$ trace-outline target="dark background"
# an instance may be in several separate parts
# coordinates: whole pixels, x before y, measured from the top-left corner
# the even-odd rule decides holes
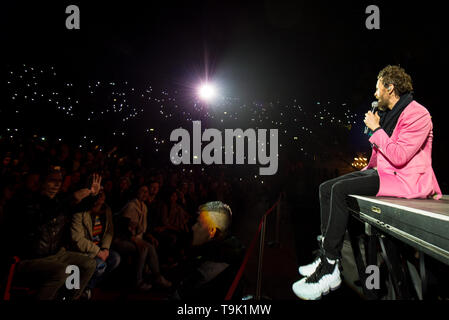
[[[205,56],[207,56],[210,73],[228,80],[235,94],[259,98],[270,98],[288,95],[306,99],[316,96],[347,100],[348,96],[372,94],[375,83],[373,76],[386,64],[400,64],[412,74],[418,92],[435,88],[435,94],[443,88],[437,79],[447,65],[446,27],[444,11],[438,2],[410,3],[397,1],[377,4],[380,10],[381,30],[367,30],[365,26],[365,9],[371,2],[345,3],[289,1],[268,1],[189,1],[137,2],[129,1],[120,3],[102,2],[67,2],[39,4],[21,1],[3,6],[1,14],[3,51],[6,55],[4,62],[19,61],[60,63],[79,76],[130,77],[168,82],[185,81],[195,72],[204,73]],[[78,4],[81,14],[81,30],[67,30],[65,26],[65,7],[70,4]]]
[[[357,129],[363,130],[362,115],[369,107],[374,95],[377,72],[388,64],[400,64],[412,77],[415,90],[415,99],[430,110],[434,124],[434,167],[438,177],[448,177],[448,171],[444,165],[449,162],[447,143],[445,91],[448,67],[447,28],[445,13],[440,2],[368,2],[282,1],[193,1],[127,2],[86,1],[43,3],[21,1],[3,4],[0,18],[2,39],[3,67],[8,68],[22,63],[56,65],[60,73],[74,81],[131,79],[135,83],[150,83],[165,87],[187,87],[207,76],[218,81],[224,94],[249,100],[264,101],[296,98],[304,104],[330,100],[336,103],[348,103],[352,111],[359,114]],[[65,8],[70,4],[79,5],[81,15],[81,30],[67,30],[65,26]],[[380,7],[380,30],[367,30],[365,7],[374,3]],[[365,136],[353,130],[347,143],[357,145],[357,149],[369,149]],[[2,118],[3,125],[12,121],[4,111]],[[7,110],[8,102],[5,96],[1,108]]]
[[[83,136],[94,137],[111,147],[119,141],[124,147],[149,146],[150,138],[141,135],[149,126],[166,135],[175,128],[187,125],[185,116],[180,113],[171,121],[160,121],[157,104],[149,104],[143,115],[123,125],[120,118],[107,117],[87,122],[86,117],[95,105],[95,110],[110,102],[107,90],[94,101],[87,95],[86,85],[93,82],[129,81],[139,92],[152,85],[155,93],[165,89],[185,95],[179,106],[186,109],[190,107],[193,88],[206,77],[217,82],[223,95],[240,98],[233,108],[238,111],[242,104],[282,102],[267,108],[267,115],[279,122],[280,112],[295,99],[310,116],[318,111],[317,101],[338,106],[344,103],[357,118],[350,131],[327,122],[321,127],[311,121],[313,117],[298,119],[301,124],[290,122],[280,130],[280,142],[286,146],[280,153],[279,171],[271,180],[267,176],[263,185],[248,172],[259,170],[253,167],[225,166],[227,179],[248,175],[253,179],[237,191],[241,205],[233,209],[238,219],[233,223],[244,243],[248,245],[256,232],[260,215],[275,202],[280,191],[286,191],[288,199],[280,210],[291,218],[282,220],[282,250],[268,252],[264,269],[265,291],[274,298],[296,299],[291,291],[291,283],[298,278],[297,265],[309,263],[316,245],[314,234],[319,232],[318,185],[325,179],[317,159],[345,158],[351,161],[357,151],[370,152],[370,146],[363,132],[363,114],[370,108],[379,71],[388,64],[400,64],[412,76],[416,100],[430,111],[434,127],[433,167],[443,193],[449,194],[449,161],[446,93],[449,55],[447,13],[438,1],[413,2],[403,1],[254,1],[170,1],[66,1],[42,2],[20,1],[2,3],[0,14],[1,53],[0,134],[5,138],[6,128],[18,128],[29,134],[39,131],[39,135],[72,138],[76,147]],[[16,90],[6,84],[10,71],[23,72],[23,64],[39,66],[48,71],[50,66],[54,66],[59,78],[41,84],[64,93],[64,82],[75,83],[74,89],[66,91],[82,100],[74,118],[66,118],[44,102],[23,106],[18,116],[11,96]],[[81,30],[65,29],[66,7],[71,4],[80,6]],[[366,30],[366,6],[376,4],[380,10],[380,30]],[[309,125],[314,134],[299,136],[314,158],[304,157],[296,146],[285,142]],[[224,124],[228,128],[252,128],[251,114],[241,114],[241,120]],[[297,160],[304,161],[304,170],[291,175],[286,164]],[[254,254],[246,273],[256,276],[257,260]],[[116,130],[126,130],[129,134],[122,138],[111,135]],[[152,167],[157,160],[153,152],[145,163]],[[15,140],[4,144],[9,152],[19,143]],[[354,297],[340,290],[340,299],[347,301]],[[290,108],[289,119],[303,116]],[[167,163],[169,149],[158,153]],[[211,127],[220,128],[220,122],[210,122]],[[269,118],[263,128],[271,128]],[[283,129],[288,129],[288,134],[283,137]],[[178,168],[168,162],[169,168]],[[219,175],[209,174],[212,179]]]

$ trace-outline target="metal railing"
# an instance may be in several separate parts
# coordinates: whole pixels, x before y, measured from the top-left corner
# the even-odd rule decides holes
[[[281,193],[278,198],[278,199],[274,205],[264,213],[259,223],[259,227],[246,253],[242,263],[231,285],[225,298],[225,300],[230,300],[232,297],[239,283],[245,269],[250,256],[253,252],[258,238],[259,240],[259,251],[257,273],[257,279],[255,300],[261,300],[262,280],[263,263],[266,231],[267,223],[267,219],[268,215],[272,213],[276,207],[276,212],[275,241],[270,244],[279,245],[280,213],[281,213],[280,209],[281,201],[283,197],[283,193]]]

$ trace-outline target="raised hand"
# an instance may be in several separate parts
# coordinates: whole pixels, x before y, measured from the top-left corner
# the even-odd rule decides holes
[[[96,196],[100,191],[101,189],[101,182],[102,178],[101,176],[97,174],[93,174],[93,179],[92,184],[90,188],[84,188],[79,190],[75,192],[74,193],[73,195],[77,203],[81,202],[82,200],[90,195]]]
[[[91,194],[95,196],[100,192],[101,188],[101,183],[102,177],[98,174],[93,174],[93,181],[90,190]]]

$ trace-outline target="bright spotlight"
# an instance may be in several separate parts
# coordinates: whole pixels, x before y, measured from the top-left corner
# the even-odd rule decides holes
[[[209,101],[213,99],[216,95],[216,90],[214,86],[206,83],[206,84],[201,85],[198,91],[199,96],[202,100]]]

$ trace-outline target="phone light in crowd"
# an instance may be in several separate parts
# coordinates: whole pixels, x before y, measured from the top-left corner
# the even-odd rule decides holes
[[[200,86],[198,90],[198,94],[200,99],[206,101],[206,102],[210,102],[212,99],[216,97],[216,89],[213,85],[209,83],[205,83]]]

